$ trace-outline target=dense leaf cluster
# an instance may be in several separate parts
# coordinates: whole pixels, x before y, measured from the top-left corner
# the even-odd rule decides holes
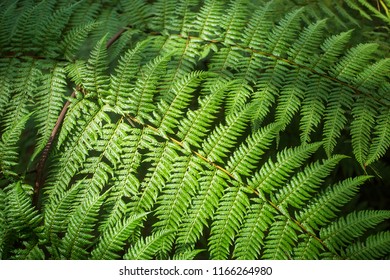
[[[380,0],[377,8],[367,1],[343,1],[159,0],[155,1],[133,0],[103,1],[22,0],[1,2],[0,10],[0,257],[4,259],[277,259],[381,259],[390,257],[389,209],[367,209],[353,203],[361,188],[389,168],[383,160],[390,147],[390,62],[385,30],[389,29],[389,1]]]

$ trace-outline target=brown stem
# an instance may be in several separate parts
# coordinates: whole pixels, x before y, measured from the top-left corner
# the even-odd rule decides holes
[[[50,151],[54,140],[63,121],[65,117],[68,108],[70,104],[69,99],[64,105],[62,110],[60,114],[52,131],[48,141],[43,151],[39,161],[37,165],[36,179],[35,180],[33,200],[34,205],[38,206],[38,201],[40,190],[42,185],[43,177],[43,171]],[[122,34],[127,30],[123,29],[118,32],[107,42],[106,46],[107,50],[115,41],[119,39]],[[76,90],[74,90],[71,95],[71,98],[74,98],[76,94]]]

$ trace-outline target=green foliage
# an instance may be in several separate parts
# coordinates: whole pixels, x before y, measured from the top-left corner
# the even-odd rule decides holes
[[[389,28],[389,3],[385,0],[377,1],[378,7],[368,1],[289,1],[221,0],[93,1],[18,0],[1,2],[0,7],[0,243],[0,258],[5,259],[383,259],[390,256],[389,209],[379,209],[358,201],[363,188],[386,187],[385,182],[390,142],[390,118],[388,38],[383,32]]]

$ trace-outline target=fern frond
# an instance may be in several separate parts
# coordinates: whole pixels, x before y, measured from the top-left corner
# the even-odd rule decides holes
[[[89,94],[97,94],[98,98],[101,98],[108,94],[109,76],[108,78],[107,71],[108,67],[107,63],[108,59],[107,49],[105,44],[106,42],[106,37],[103,37],[97,44],[92,51],[89,59],[87,65],[84,75],[85,80],[82,86],[87,90]]]
[[[36,242],[23,242],[23,246],[24,248],[17,249],[13,252],[15,257],[13,258],[16,260],[43,260],[45,259],[45,255],[43,251]]]
[[[246,176],[250,176],[253,170],[256,168],[261,157],[264,153],[266,148],[270,146],[271,142],[276,136],[280,128],[280,125],[276,123],[267,126],[259,130],[248,136],[245,142],[239,146],[229,158],[227,165],[227,170],[237,178],[243,175]]]
[[[141,218],[145,216],[145,214],[141,215],[136,215],[124,218],[116,222],[116,223],[113,227],[109,227],[106,231],[103,232],[97,243],[91,253],[92,259],[119,259],[120,255],[118,253],[122,250],[126,240],[130,237],[131,234],[134,230],[139,225]]]
[[[31,201],[32,187],[28,185],[22,183],[19,181],[9,185],[5,190],[7,196],[6,201],[5,208],[6,214],[6,218],[9,230],[13,230],[14,234],[23,236],[26,233],[22,231],[29,231],[33,230],[37,227],[41,220],[42,216],[38,212],[32,205]]]
[[[297,237],[300,239],[304,239],[298,242],[298,246],[294,248],[292,257],[293,259],[302,260],[316,260],[320,258],[320,254],[324,249],[324,247],[322,243],[317,239],[314,237],[303,234]]]
[[[144,40],[136,45],[133,49],[127,51],[120,59],[118,65],[115,70],[115,75],[111,76],[110,90],[110,94],[107,96],[105,101],[111,105],[116,106],[113,108],[120,108],[124,112],[129,112],[126,104],[134,86],[133,83],[137,73],[139,69],[140,62],[142,58],[142,54],[149,42],[148,40]]]
[[[209,136],[203,143],[202,148],[201,154],[206,158],[212,162],[217,163],[222,163],[224,162],[223,158],[227,157],[227,154],[234,145],[237,138],[245,129],[249,121],[250,111],[251,113],[251,107],[246,107],[241,110],[228,115],[226,119],[226,124],[222,124],[217,127]]]
[[[205,75],[203,72],[193,72],[188,75],[186,75],[182,78],[178,80],[173,82],[171,87],[171,91],[167,93],[157,106],[156,111],[154,111],[154,117],[150,120],[157,128],[164,131],[168,133],[173,133],[179,123],[181,118],[184,114],[192,98],[193,94],[201,80]]]
[[[220,32],[219,34],[220,29],[219,24],[222,17],[222,12],[224,3],[222,1],[212,0],[206,0],[204,4],[200,9],[199,13],[197,14],[196,18],[191,27],[191,32],[196,32],[198,37],[205,40],[210,40],[220,38]]]
[[[51,72],[43,76],[41,85],[37,89],[37,107],[34,113],[35,120],[40,124],[37,126],[39,130],[39,138],[37,141],[37,145],[32,158],[33,159],[43,150],[51,135],[52,130],[56,123],[59,113],[63,107],[63,103],[66,91],[66,85],[65,80],[66,78],[64,66],[63,64],[59,64],[48,70]]]
[[[210,231],[209,245],[210,257],[217,260],[228,258],[231,245],[235,237],[246,214],[247,209],[250,205],[249,200],[246,194],[247,190],[242,187],[234,186],[230,186],[225,192],[219,203],[218,208],[214,216]]]
[[[301,9],[297,9],[293,11],[288,14],[281,20],[277,26],[275,26],[271,32],[273,36],[269,36],[266,45],[266,51],[276,56],[283,56],[288,48],[288,47],[295,37],[298,32],[299,28],[299,24],[301,19],[301,15],[303,11],[302,7]]]
[[[82,44],[86,39],[89,33],[94,30],[97,26],[101,24],[100,22],[91,21],[86,23],[78,25],[69,30],[66,31],[62,40],[62,42],[59,48],[61,49],[63,54],[65,58],[71,61],[74,59]]]
[[[196,110],[189,110],[187,114],[186,118],[181,121],[179,129],[178,136],[181,140],[183,144],[188,146],[191,145],[195,147],[199,147],[210,128],[212,121],[216,118],[215,115],[218,112],[219,106],[222,102],[224,97],[224,94],[227,89],[226,85],[218,84],[211,88],[210,87],[211,94],[207,95],[203,98],[199,100],[200,108]]]
[[[140,191],[135,197],[134,201],[130,202],[130,209],[137,213],[139,212],[150,211],[157,199],[160,193],[162,188],[165,184],[169,178],[173,167],[173,164],[178,155],[175,145],[169,142],[163,143],[155,143],[153,147],[153,152],[150,153],[145,161],[151,163],[148,173],[145,179],[140,186]]]
[[[270,232],[265,239],[263,259],[277,260],[288,259],[292,256],[293,250],[297,243],[298,239],[298,234],[302,230],[292,221],[284,216],[275,216],[275,222],[271,225]]]
[[[1,138],[0,145],[0,170],[2,174],[6,177],[13,176],[17,175],[14,168],[18,163],[19,160],[18,155],[18,148],[17,144],[19,140],[21,134],[24,128],[26,123],[31,115],[31,113],[24,116],[14,126],[9,129],[5,131]]]
[[[64,237],[59,244],[61,255],[66,259],[87,259],[88,249],[92,244],[94,235],[93,234],[100,208],[105,198],[105,195],[101,195],[89,194],[87,193],[85,198],[72,214],[69,220],[69,225]]]
[[[213,171],[204,170],[200,175],[199,182],[199,190],[194,197],[192,201],[191,206],[188,210],[187,215],[184,217],[179,229],[177,241],[180,253],[186,246],[190,246],[196,242],[200,237],[205,226],[208,226],[208,221],[213,215],[224,192],[224,188],[228,188],[228,178],[225,173],[215,168]]]
[[[234,257],[238,259],[243,259],[250,260],[257,259],[259,256],[264,244],[264,240],[267,231],[271,225],[274,221],[276,212],[274,208],[263,200],[258,198],[253,200],[249,210],[241,227],[235,244],[234,253]]]
[[[363,242],[358,242],[353,244],[348,247],[343,255],[347,259],[359,260],[370,259],[374,259],[372,258],[378,259],[382,258],[388,254],[390,247],[390,231],[381,232],[374,235],[370,236]]]
[[[154,96],[157,92],[156,85],[161,76],[165,71],[166,65],[168,60],[171,59],[169,55],[165,56],[161,56],[156,58],[151,62],[145,65],[140,71],[140,75],[137,80],[134,87],[132,99],[127,101],[128,105],[128,111],[133,115],[137,117],[141,120],[148,117],[148,113],[152,112],[155,108],[153,101]]]
[[[156,216],[159,220],[154,225],[156,231],[173,230],[177,230],[179,227],[193,196],[198,188],[199,170],[201,170],[200,162],[197,158],[185,156],[185,157],[176,158],[172,168],[172,174],[168,182],[159,197],[157,201],[159,205],[156,210]],[[168,239],[161,245],[160,252],[165,253],[171,249],[173,239]]]
[[[340,248],[350,244],[354,240],[356,240],[356,237],[360,237],[367,229],[372,228],[386,219],[389,219],[390,215],[390,211],[380,210],[381,211],[368,210],[364,210],[366,211],[353,212],[345,217],[341,217],[338,221],[332,223],[327,227],[321,229],[320,234],[321,238],[326,245],[331,248],[335,250],[339,250]]]
[[[127,252],[124,256],[124,259],[129,260],[149,260],[153,258],[157,253],[160,249],[161,244],[168,236],[172,234],[170,231],[157,231],[151,235],[144,238],[139,239],[135,244],[131,245]]]
[[[390,109],[382,109],[376,121],[376,126],[374,127],[372,143],[369,150],[366,161],[364,165],[366,166],[372,163],[377,160],[385,154],[388,149],[390,145]]]
[[[357,160],[362,166],[366,161],[370,145],[371,131],[373,127],[375,121],[374,117],[376,114],[375,105],[372,101],[367,98],[362,97],[357,99],[357,106],[353,107],[352,114],[354,119],[351,124],[352,145],[354,154]]]
[[[316,230],[320,229],[320,227],[326,225],[330,220],[335,218],[341,207],[351,200],[354,195],[358,192],[358,187],[370,178],[370,176],[359,176],[359,177],[347,179],[329,187],[320,193],[310,202],[306,208],[299,211],[296,216],[298,221],[306,228],[308,229],[312,228]]]
[[[322,143],[312,143],[314,144],[303,145],[295,148],[285,149],[278,153],[276,157],[276,162],[270,159],[262,166],[260,170],[253,175],[248,184],[254,189],[258,190],[262,193],[265,192],[270,193],[276,188],[284,183],[295,168],[298,168],[304,161],[307,158],[315,152],[319,147]]]
[[[341,155],[335,155],[335,156],[321,163],[317,162],[310,166],[306,167],[303,171],[296,174],[285,187],[273,194],[271,199],[274,204],[283,209],[287,209],[287,206],[290,205],[298,209],[304,205],[306,201],[310,199],[313,193],[320,187],[324,180],[329,174],[339,161],[347,157]]]

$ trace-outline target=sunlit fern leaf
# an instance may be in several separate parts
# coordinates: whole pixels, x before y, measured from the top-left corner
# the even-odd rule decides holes
[[[239,146],[229,158],[227,165],[228,172],[238,178],[243,175],[246,176],[250,176],[253,171],[257,166],[258,163],[265,151],[271,144],[274,139],[280,128],[280,124],[276,123],[273,123],[259,130],[248,136],[245,142]]]
[[[119,259],[120,255],[120,251],[122,251],[127,239],[128,239],[134,230],[139,224],[141,219],[146,213],[142,215],[135,215],[118,220],[115,224],[109,227],[104,231],[94,247],[91,253],[92,259]]]
[[[62,158],[54,164],[60,168],[54,170],[49,174],[47,182],[47,191],[50,192],[53,187],[60,188],[65,190],[73,177],[86,159],[88,154],[88,149],[92,149],[92,144],[96,141],[102,132],[101,128],[103,121],[110,122],[110,120],[106,112],[95,104],[87,99],[83,99],[82,101],[76,103],[75,106],[70,108],[70,112],[65,119],[59,138],[58,145],[65,151],[67,156]],[[61,141],[69,136],[74,141],[64,143]],[[85,125],[81,126],[77,125],[77,123],[82,123]],[[62,143],[65,145],[61,147]]]
[[[255,111],[252,117],[252,120],[254,124],[254,128],[256,129],[260,127],[263,121],[268,115],[271,111],[271,108],[279,95],[279,91],[283,84],[285,77],[286,73],[288,73],[289,69],[286,64],[277,60],[273,61],[272,60],[268,60],[263,63],[268,64],[265,71],[257,81],[253,96],[253,102]]]
[[[300,35],[298,40],[292,45],[291,49],[288,50],[289,58],[293,60],[296,64],[304,65],[311,64],[312,62],[313,55],[315,55],[317,50],[320,46],[323,40],[323,36],[322,35],[324,32],[326,21],[322,20],[310,25],[306,28],[304,30]]]
[[[347,259],[359,260],[372,259],[374,258],[379,259],[385,257],[388,253],[390,249],[390,231],[382,232],[370,236],[363,242],[357,242],[353,244],[346,248],[345,253],[342,253],[342,256]]]
[[[370,176],[361,176],[359,177],[347,179],[327,188],[314,197],[311,202],[309,202],[308,206],[300,210],[296,216],[298,221],[307,229],[311,228],[317,230],[336,217],[342,206],[351,200],[355,196],[358,191],[358,187],[370,178]]]
[[[250,179],[248,184],[255,189],[259,190],[262,194],[264,192],[269,193],[279,186],[287,181],[289,174],[291,174],[295,168],[300,167],[306,158],[313,154],[319,147],[322,143],[312,143],[314,144],[303,145],[295,148],[285,149],[277,154],[275,163],[271,158],[262,166],[260,170],[253,175]]]
[[[282,209],[287,209],[287,207],[291,205],[297,209],[300,209],[312,196],[316,191],[321,186],[325,179],[330,173],[338,163],[338,162],[346,157],[342,155],[335,155],[335,156],[321,163],[317,162],[303,169],[303,171],[298,173],[293,177],[291,178],[289,183],[287,183],[285,187],[281,189],[272,195],[271,199],[273,203]]]
[[[328,82],[322,76],[318,76],[312,78],[310,83],[307,86],[304,100],[302,102],[300,125],[300,131],[301,129],[300,138],[302,143],[310,143],[312,135],[317,129],[323,117],[327,100],[329,88],[328,87]]]
[[[323,130],[324,140],[324,148],[328,156],[333,152],[344,127],[347,122],[346,112],[350,110],[353,100],[352,96],[353,92],[350,88],[340,87],[335,84],[329,95],[324,117],[324,126]]]
[[[333,249],[338,250],[342,247],[349,244],[358,237],[362,236],[366,231],[367,229],[372,228],[390,217],[390,211],[382,210],[378,211],[372,210],[363,210],[365,211],[353,212],[345,217],[340,217],[337,221],[332,223],[327,227],[322,228],[320,232],[321,238],[325,244],[329,247]]]
[[[139,65],[142,58],[142,53],[147,46],[149,41],[145,40],[137,44],[134,48],[127,51],[125,53],[119,60],[118,65],[115,70],[115,74],[111,76],[110,90],[110,94],[106,98],[105,102],[106,102],[113,106],[113,108],[119,108],[123,112],[128,112],[128,105],[125,104],[128,102],[128,96],[132,93],[133,85],[136,75],[139,70]]]
[[[103,36],[92,51],[86,67],[84,75],[85,79],[83,85],[88,92],[88,94],[97,94],[98,98],[102,98],[108,94],[109,78],[107,74],[108,64],[107,66],[108,57],[106,45],[107,38]]]
[[[188,247],[192,247],[195,242],[200,238],[205,226],[209,226],[207,222],[212,216],[218,206],[219,201],[224,193],[224,189],[228,187],[228,176],[220,170],[215,169],[212,171],[206,170],[200,173],[199,184],[199,190],[193,198],[189,209],[187,215],[186,214],[179,228],[177,241],[179,249],[177,250],[180,252]]]
[[[274,221],[276,212],[274,208],[263,200],[258,198],[253,200],[249,210],[248,211],[244,221],[239,231],[237,239],[235,242],[234,255],[235,258],[240,259],[252,260],[258,258],[263,247],[264,243],[264,239],[267,231],[271,225]]]
[[[179,123],[181,118],[184,114],[187,109],[189,104],[191,101],[193,94],[201,80],[201,79],[205,77],[205,73],[198,71],[200,72],[193,72],[188,75],[186,75],[176,81],[172,82],[172,86],[170,91],[162,98],[157,106],[154,116],[151,121],[155,126],[161,130],[165,131],[169,133],[173,133]]]
[[[133,115],[141,119],[141,120],[149,116],[148,114],[154,110],[155,106],[153,103],[153,98],[157,91],[156,87],[157,83],[161,76],[166,70],[166,64],[170,57],[169,55],[165,56],[161,56],[156,58],[151,62],[142,67],[139,72],[137,81],[135,82],[134,89],[132,95],[132,99],[127,101],[129,108],[129,112]]]
[[[284,56],[288,46],[294,39],[298,32],[299,27],[299,23],[301,19],[301,15],[303,11],[302,7],[301,9],[297,9],[289,13],[281,20],[277,26],[275,26],[271,32],[273,36],[269,36],[266,44],[266,48],[267,52],[271,53],[276,56]]]
[[[226,14],[221,17],[221,26],[224,31],[222,40],[228,44],[234,44],[240,36],[241,31],[244,27],[246,22],[246,18],[248,13],[247,7],[249,0],[243,0],[233,1],[235,0],[229,2],[229,7]]]
[[[298,239],[298,234],[302,231],[293,221],[284,216],[276,216],[274,221],[271,226],[270,232],[265,239],[264,244],[264,253],[261,257],[262,259],[279,260],[292,258],[291,257],[293,250],[297,243]]]
[[[218,84],[211,88],[210,87],[211,94],[207,95],[199,100],[200,108],[196,110],[189,110],[186,116],[186,118],[181,121],[179,129],[178,135],[182,142],[199,148],[203,140],[209,130],[213,120],[216,118],[215,115],[218,111],[222,101],[224,97],[225,92],[227,89],[226,85]]]
[[[177,230],[182,222],[185,213],[191,202],[191,197],[193,197],[199,187],[199,172],[202,168],[200,165],[200,160],[191,156],[177,157],[172,166],[172,173],[166,185],[163,189],[157,201],[158,205],[156,209],[156,216],[158,220],[154,225],[155,231]],[[173,239],[166,238],[160,248],[161,253],[165,253],[171,249]]]
[[[312,236],[304,234],[301,235],[297,237],[300,239],[304,239],[299,241],[298,246],[294,248],[292,257],[293,259],[308,260],[316,260],[320,258],[320,254],[324,249],[324,247],[320,240]]]
[[[83,193],[81,181],[64,192],[57,190],[52,194],[50,202],[46,204],[44,211],[44,217],[45,221],[44,230],[47,240],[56,240],[57,236],[56,235],[66,230],[69,223],[70,218],[83,197]]]
[[[178,156],[176,148],[176,145],[169,142],[153,145],[154,150],[147,155],[145,162],[150,162],[151,165],[148,170],[148,173],[139,188],[139,192],[137,193],[129,204],[130,210],[136,212],[150,211],[156,202],[163,187],[169,178],[172,170],[174,161]]]
[[[263,49],[268,36],[268,32],[273,25],[273,21],[272,17],[274,16],[276,7],[276,1],[269,1],[254,12],[249,21],[242,34],[242,40],[245,46],[256,49]]]
[[[88,255],[88,249],[93,243],[94,234],[93,234],[96,224],[98,218],[99,210],[105,198],[105,195],[90,194],[86,193],[87,199],[82,200],[70,217],[69,224],[66,232],[60,243],[60,252],[64,259],[86,259]]]
[[[203,143],[202,148],[201,154],[206,158],[211,161],[217,163],[223,163],[225,158],[230,150],[234,145],[235,141],[240,134],[244,131],[249,121],[249,117],[251,112],[251,106],[246,106],[240,110],[231,114],[227,116],[225,124],[220,124],[207,138]]]
[[[88,179],[84,179],[84,189],[100,193],[113,175],[114,171],[121,159],[122,149],[122,140],[130,130],[130,126],[124,123],[122,118],[115,123],[110,123],[102,125],[102,131],[101,135],[91,147],[90,149],[99,153],[99,156],[94,156],[90,154],[87,158],[83,167],[79,172],[79,174],[91,174]]]
[[[375,103],[371,100],[365,97],[361,97],[357,99],[358,106],[353,107],[352,114],[354,119],[351,125],[352,145],[354,154],[358,162],[363,166],[367,159],[368,154],[370,145],[371,131],[374,125],[376,112],[375,107]]]
[[[158,231],[150,235],[145,237],[140,238],[136,243],[132,244],[123,258],[127,260],[149,260],[153,258],[157,253],[160,249],[161,244],[168,236],[173,233],[169,231]]]
[[[49,69],[49,73],[43,76],[42,81],[43,81],[41,86],[37,88],[37,107],[34,113],[35,118],[38,124],[39,134],[37,146],[32,157],[33,159],[43,150],[51,135],[52,130],[56,123],[60,111],[63,105],[65,93],[67,92],[65,78],[66,78],[64,64],[60,63]]]
[[[7,227],[16,234],[22,236],[27,233],[23,231],[31,231],[36,229],[42,218],[42,217],[35,208],[31,205],[31,199],[32,187],[23,183],[19,181],[12,184],[5,188],[6,196],[6,202],[5,206]]]
[[[201,8],[194,22],[193,21],[191,32],[196,32],[198,37],[206,40],[215,39],[220,37],[219,31],[220,31],[219,23],[222,16],[222,12],[224,3],[222,1],[214,0],[206,0],[204,5]]]
[[[242,187],[236,186],[230,186],[225,192],[220,201],[212,222],[210,232],[211,230],[208,247],[211,255],[210,257],[217,260],[229,258],[230,248],[244,218],[246,214],[248,206],[250,205],[249,200],[246,194],[248,190]]]

